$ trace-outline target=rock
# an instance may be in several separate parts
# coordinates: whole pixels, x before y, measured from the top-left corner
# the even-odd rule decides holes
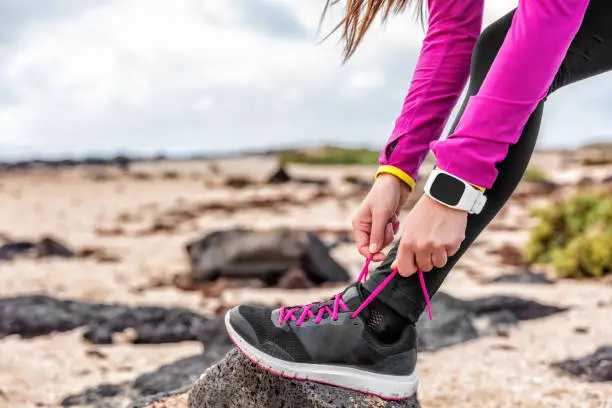
[[[461,343],[478,338],[480,335],[474,324],[475,316],[467,301],[460,300],[439,291],[432,299],[432,311],[434,319],[430,321],[425,314],[421,316],[417,324],[418,342],[418,347],[420,351],[431,351]]]
[[[71,258],[75,256],[74,251],[69,248],[64,244],[50,237],[46,237],[36,244],[36,249],[39,257],[50,257],[54,256],[67,258]]]
[[[539,273],[535,273],[529,269],[524,269],[519,273],[517,273],[502,275],[490,280],[486,283],[509,283],[532,284],[554,284],[555,282],[547,277],[545,274]]]
[[[76,254],[77,258],[90,259],[102,263],[115,263],[120,261],[121,259],[117,254],[109,253],[106,248],[95,246],[90,246],[80,249]]]
[[[192,386],[188,386],[181,389],[157,394],[150,396],[137,398],[137,399],[133,401],[129,408],[188,408],[188,392]]]
[[[355,175],[345,175],[342,180],[346,182],[347,183],[356,186],[363,189],[370,189],[372,186],[373,182],[374,181],[369,179],[365,180]]]
[[[200,240],[188,244],[186,248],[190,260],[193,282],[205,282],[214,280],[220,277],[231,278],[258,278],[270,286],[276,285],[283,274],[292,269],[302,269],[310,281],[317,284],[330,281],[335,282],[344,282],[350,279],[349,273],[330,256],[328,248],[315,234],[288,230],[258,232],[236,229],[232,230],[214,232]]]
[[[120,155],[120,156],[115,157],[113,161],[114,163],[120,170],[124,172],[128,172],[130,168],[131,160],[129,157]]]
[[[133,381],[116,384],[104,384],[86,390],[80,393],[66,397],[60,402],[61,406],[92,405],[98,408],[125,406],[125,401],[131,401],[131,407],[143,407],[153,402],[187,391],[190,387],[199,377],[204,370],[217,362],[230,350],[231,346],[228,340],[228,344],[210,348],[208,352],[179,360],[173,363],[165,365],[153,371],[139,376]]]
[[[473,300],[469,301],[470,307],[476,316],[489,315],[496,313],[510,313],[517,321],[530,320],[550,316],[554,314],[566,311],[568,309],[554,306],[544,305],[537,302],[516,297],[509,296],[497,295]]]
[[[0,247],[0,260],[11,260],[15,257],[26,253],[35,248],[35,244],[31,242],[23,241],[18,242],[10,242],[5,244]]]
[[[513,199],[525,199],[530,197],[541,196],[546,196],[551,194],[556,191],[560,187],[555,183],[548,180],[540,180],[533,182],[521,182],[513,195]]]
[[[544,305],[532,301],[510,296],[493,296],[467,301],[458,299],[439,291],[432,299],[432,311],[434,319],[430,321],[424,312],[417,323],[418,341],[419,351],[431,351],[472,340],[482,336],[493,334],[504,336],[509,329],[517,325],[520,321],[549,316],[567,309]]]
[[[11,260],[18,256],[27,254],[31,251],[35,251],[36,256],[40,258],[56,256],[58,257],[71,258],[75,256],[75,253],[66,245],[50,237],[44,237],[38,242],[21,241],[9,242],[0,247],[0,260]]]
[[[294,181],[301,184],[310,184],[320,186],[325,186],[329,184],[329,181],[325,179],[321,179],[303,178],[295,178]]]
[[[354,240],[352,232],[342,232],[335,240],[328,245],[327,246],[330,251],[345,243],[349,243],[353,244]]]
[[[348,408],[416,408],[420,407],[415,397],[404,401],[385,401],[380,398],[338,388],[304,381],[291,380],[279,377],[260,368],[246,358],[238,350],[233,350],[219,363],[207,370],[204,374],[194,385],[189,394],[189,408],[217,408],[221,407],[246,408],[333,408],[341,407]]]
[[[226,186],[231,188],[240,189],[247,187],[255,183],[251,180],[243,177],[233,176],[235,177],[228,177],[225,182]]]
[[[65,398],[60,402],[61,406],[69,406],[92,405],[99,407],[104,407],[107,402],[106,400],[121,396],[124,394],[124,386],[115,384],[103,384],[94,389],[90,389],[81,394],[70,396]]]
[[[580,334],[588,334],[589,332],[589,328],[587,327],[575,327],[574,330],[575,333]]]
[[[135,332],[134,344],[154,344],[196,340],[206,344],[225,343],[227,339],[222,316],[203,316],[185,309],[175,308],[166,308],[147,306],[133,307],[111,304],[102,304],[56,299],[42,295],[27,295],[17,297],[0,299],[0,338],[10,335],[17,334],[24,338],[31,338],[55,332],[65,332],[85,325],[84,339],[96,344],[109,344],[113,342],[113,333],[123,333],[126,329],[131,329]]]
[[[591,166],[606,165],[612,163],[612,143],[595,143],[580,147],[576,153],[577,157],[581,164],[587,166]]]
[[[289,182],[293,179],[292,178],[287,171],[284,166],[280,166],[268,179],[267,183],[270,184],[280,184]]]
[[[554,363],[550,366],[559,370],[592,382],[608,382],[612,381],[612,346],[601,346],[594,353],[577,360],[572,359],[560,362]]]
[[[511,244],[505,243],[501,247],[492,249],[487,252],[490,254],[498,255],[501,259],[501,261],[504,265],[517,266],[524,266],[525,262],[522,251],[517,247]]]
[[[287,289],[306,289],[312,287],[313,283],[309,280],[304,271],[300,269],[292,269],[285,273],[279,280],[277,286],[278,288]]]

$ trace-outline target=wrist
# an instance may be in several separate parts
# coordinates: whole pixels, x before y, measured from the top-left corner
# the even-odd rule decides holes
[[[434,168],[425,184],[424,193],[433,200],[450,208],[467,211],[472,214],[479,214],[488,200],[481,190],[464,180],[439,168]]]
[[[400,192],[400,199],[403,203],[406,200],[411,191],[411,187],[402,180],[394,175],[389,173],[380,173],[376,179],[376,183],[396,189]]]

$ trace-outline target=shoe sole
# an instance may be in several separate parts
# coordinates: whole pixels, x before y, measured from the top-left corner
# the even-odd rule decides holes
[[[228,311],[225,317],[225,323],[229,336],[240,352],[245,355],[248,359],[262,368],[276,375],[291,379],[314,382],[373,395],[386,400],[406,400],[417,393],[418,379],[416,372],[408,376],[387,375],[369,372],[350,367],[290,362],[271,356],[251,345],[238,334],[231,324]]]

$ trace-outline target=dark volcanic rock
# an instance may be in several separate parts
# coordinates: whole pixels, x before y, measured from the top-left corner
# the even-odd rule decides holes
[[[197,340],[206,343],[226,338],[222,316],[203,316],[185,309],[153,307],[132,307],[110,304],[98,304],[78,301],[60,300],[41,295],[31,295],[11,298],[0,299],[0,338],[17,333],[26,339],[51,333],[68,331],[81,326],[86,326],[85,339],[97,344],[105,344],[112,343],[112,334],[131,328],[137,333],[134,343],[164,343]]]
[[[61,401],[61,406],[69,406],[92,405],[100,407],[108,406],[109,401],[107,400],[123,395],[125,390],[125,386],[116,384],[103,384],[94,389],[90,389],[81,394],[67,397]]]
[[[534,319],[548,316],[565,311],[567,309],[545,305],[532,301],[510,296],[492,296],[468,301],[457,299],[439,291],[432,299],[432,311],[434,319],[430,321],[424,313],[417,322],[418,342],[419,350],[431,351],[472,340],[484,335],[504,332],[510,328],[517,325],[520,321]]]
[[[268,180],[268,184],[280,184],[289,182],[293,179],[292,178],[286,170],[285,167],[281,166],[270,176]]]
[[[189,388],[200,376],[203,371],[220,360],[232,348],[228,339],[225,344],[209,347],[206,353],[182,359],[170,364],[165,365],[156,370],[137,377],[134,381],[117,384],[103,384],[97,387],[88,389],[78,394],[66,397],[61,402],[61,406],[90,405],[100,408],[123,406],[120,402],[128,400],[132,401],[132,407],[145,406],[149,403],[183,392],[187,392]]]
[[[444,293],[438,292],[432,299],[432,313],[434,317],[431,322],[425,314],[421,316],[417,324],[418,342],[418,346],[419,350],[432,351],[478,338],[480,336],[473,323],[475,316],[470,307],[468,302],[454,298]]]
[[[469,301],[470,307],[477,316],[485,315],[489,315],[502,312],[506,312],[512,314],[518,321],[535,319],[545,317],[568,310],[567,309],[554,306],[544,305],[537,302],[516,297],[499,295],[482,298]]]
[[[46,237],[36,244],[36,248],[38,257],[48,257],[55,256],[67,258],[71,258],[75,256],[74,251],[69,248],[64,244],[50,237]]]
[[[186,248],[191,264],[193,282],[205,282],[214,280],[220,277],[231,278],[259,278],[268,285],[276,285],[281,276],[289,270],[302,269],[310,281],[317,284],[329,281],[341,282],[350,280],[348,272],[330,256],[328,248],[315,234],[288,230],[259,232],[237,229],[233,230],[214,232],[202,239],[189,244]]]
[[[20,241],[6,243],[0,247],[0,260],[11,260],[18,256],[26,254],[31,251],[35,251],[36,256],[40,258],[56,256],[58,257],[71,258],[75,256],[74,251],[64,244],[50,237],[45,237],[38,242]]]
[[[545,274],[539,273],[535,273],[528,269],[523,269],[520,273],[512,274],[508,274],[497,277],[489,281],[488,283],[509,283],[532,284],[554,284],[555,282],[547,277]]]
[[[35,244],[31,242],[23,241],[18,242],[12,242],[5,244],[0,247],[0,260],[11,260],[15,257],[26,253],[35,248]]]
[[[552,364],[553,367],[572,375],[580,377],[593,382],[607,382],[612,381],[612,346],[604,346],[597,349],[594,354],[586,356],[577,360],[568,360]]]
[[[349,408],[369,408],[373,407],[388,408],[416,408],[420,407],[415,397],[404,401],[385,401],[375,397],[337,388],[304,381],[291,380],[279,377],[259,368],[236,350],[233,350],[218,364],[210,368],[194,385],[189,396],[189,408],[214,408],[225,407],[248,408],[336,408],[340,407]]]

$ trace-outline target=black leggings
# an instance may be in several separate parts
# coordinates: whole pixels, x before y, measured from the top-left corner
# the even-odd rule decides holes
[[[451,269],[479,235],[502,208],[521,180],[526,169],[535,146],[541,122],[545,98],[536,108],[526,125],[518,142],[511,146],[505,159],[496,165],[499,174],[492,188],[487,191],[488,202],[481,214],[468,216],[466,237],[457,253],[448,259],[448,263],[443,268],[436,268],[425,274],[426,287],[431,295],[438,290]],[[549,94],[566,85],[612,70],[612,0],[591,0],[581,27],[573,41],[563,62],[549,90]],[[468,95],[464,101],[462,108],[451,130],[453,132],[470,96],[476,95],[503,42],[514,15],[514,10],[485,29],[476,44],[472,59],[470,83],[468,89]],[[406,278],[397,277],[390,282],[381,293],[378,298],[412,321],[416,321],[426,306],[417,275]],[[390,267],[396,255],[397,244],[390,252],[386,259],[373,273],[365,285],[368,290],[373,291],[391,271]]]

